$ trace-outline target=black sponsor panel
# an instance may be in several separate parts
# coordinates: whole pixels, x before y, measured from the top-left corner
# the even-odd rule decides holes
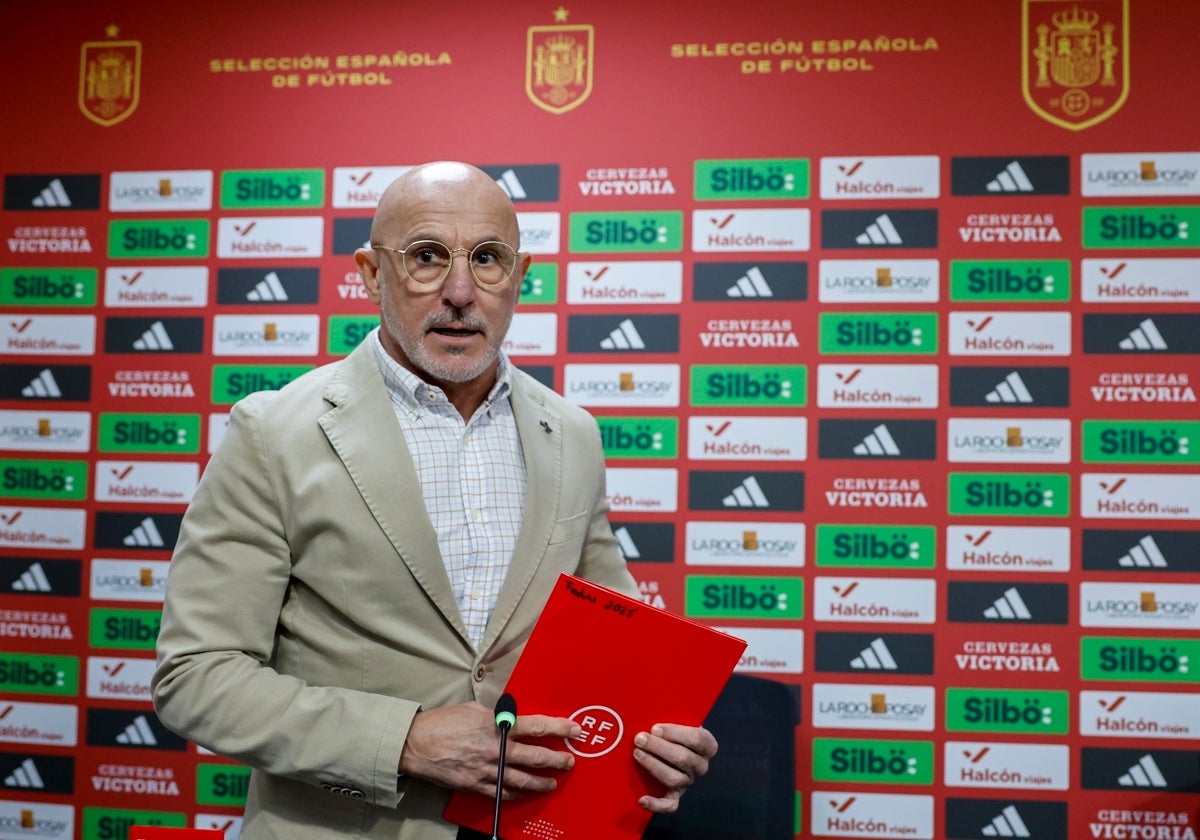
[[[818,454],[821,459],[934,460],[937,456],[937,423],[933,420],[908,420],[886,419],[864,420],[820,419],[818,429]]]
[[[756,511],[788,511],[799,512],[804,510],[805,474],[801,472],[691,470],[688,480],[689,509],[742,513]]]
[[[351,218],[334,218],[333,223],[333,254],[338,255],[352,255],[358,248],[369,247],[372,218],[368,217],[353,217]],[[395,243],[382,242],[377,244],[393,245]]]
[[[1097,748],[1083,747],[1080,754],[1081,786],[1087,790],[1120,790],[1145,796],[1163,793],[1200,793],[1200,753],[1195,750],[1174,750],[1123,748]]]
[[[1012,409],[1054,407],[1068,407],[1070,402],[1070,372],[1068,367],[1002,366],[952,366],[950,370],[950,405],[955,406],[970,406]]]
[[[4,210],[98,210],[101,205],[101,176],[97,174],[45,174],[41,175],[6,175],[4,187]]]
[[[549,365],[519,365],[519,369],[523,371],[548,388],[555,391],[555,370],[553,366]]]
[[[40,364],[6,364],[0,366],[0,400],[51,400],[69,402],[88,402],[91,397],[91,366],[85,365]]]
[[[151,354],[198,354],[204,352],[204,341],[205,317],[107,317],[105,321],[104,352],[108,354],[142,353]]]
[[[1192,573],[1200,572],[1200,531],[1148,530],[1113,530],[1085,529],[1082,534],[1082,569],[1091,571],[1167,572]]]
[[[1152,354],[1163,355],[1200,353],[1200,314],[1133,313],[1115,314],[1093,314],[1083,313],[1083,353],[1088,354]]]
[[[97,708],[88,708],[87,713],[87,744],[91,746],[110,747],[124,747],[178,751],[186,751],[187,741],[169,730],[162,724],[155,713],[149,709],[141,710]]]
[[[617,539],[620,550],[625,559],[630,562],[672,563],[675,555],[675,527],[673,523],[613,521],[611,526]]]
[[[678,353],[680,320],[678,315],[617,315],[568,315],[567,348],[569,353]]]
[[[9,794],[72,794],[74,790],[74,761],[73,757],[35,753],[0,752],[0,787]]]
[[[319,298],[319,268],[271,268],[261,269],[239,268],[220,268],[218,272],[217,303],[231,305],[296,305],[317,303]]]
[[[514,203],[541,202],[554,202],[559,200],[559,166],[555,164],[534,164],[532,165],[488,165],[479,167],[497,182],[506,192]]]
[[[9,595],[40,595],[76,597],[81,594],[82,565],[80,560],[52,559],[21,556],[17,557],[0,557],[0,590]]]
[[[979,195],[1000,196],[1070,195],[1070,159],[1066,156],[1010,156],[1006,157],[952,157],[951,162],[951,194],[958,196],[975,196]]]
[[[699,262],[694,265],[692,297],[693,301],[751,302],[800,301],[807,300],[808,266],[805,262],[761,262]]]
[[[879,249],[936,248],[938,244],[938,216],[936,210],[875,209],[871,210],[823,210],[821,216],[821,247],[827,249]]]
[[[862,674],[877,677],[898,674],[932,675],[934,665],[933,634],[864,633],[816,631],[815,637],[814,669],[819,672]]]
[[[109,511],[99,511],[95,514],[94,547],[106,549],[119,549],[123,551],[170,551],[174,549],[180,529],[182,514],[113,512]]]
[[[1067,584],[1016,582],[973,582],[949,581],[946,600],[946,618],[951,623],[1004,623],[1065,625],[1068,621],[1069,588]]]
[[[975,840],[986,837],[1019,837],[1028,840],[1061,840],[1068,837],[1067,817],[1068,813],[1067,803],[1062,801],[947,798],[945,805],[945,837],[949,840]]]

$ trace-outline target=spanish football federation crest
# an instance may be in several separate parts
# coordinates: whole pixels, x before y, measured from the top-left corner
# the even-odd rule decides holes
[[[1129,95],[1129,0],[1023,0],[1022,53],[1023,95],[1031,109],[1044,119],[1070,130],[1082,130],[1109,118],[1123,105]]]
[[[593,80],[594,30],[591,25],[565,25],[567,11],[561,8],[555,13],[560,25],[528,27],[526,71],[526,93],[536,105],[555,114],[561,114],[582,104],[590,94]]]
[[[140,41],[110,41],[86,42],[82,45],[78,104],[86,117],[103,126],[111,126],[130,116],[139,102],[141,47]],[[117,26],[108,26],[107,33],[110,38],[115,38],[118,32]]]

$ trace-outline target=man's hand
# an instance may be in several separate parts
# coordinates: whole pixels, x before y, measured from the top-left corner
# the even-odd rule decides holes
[[[490,796],[495,794],[500,737],[493,712],[475,701],[421,712],[414,717],[400,760],[399,772],[448,788],[466,790]],[[506,750],[503,798],[512,800],[522,793],[551,791],[557,784],[553,774],[574,767],[574,757],[569,751],[522,743],[520,739],[547,737],[574,738],[579,736],[581,727],[567,719],[536,715],[518,716],[510,731]]]
[[[654,813],[673,813],[678,809],[680,797],[695,780],[707,772],[710,760],[717,752],[717,741],[709,731],[701,727],[689,727],[672,724],[655,724],[649,733],[639,733],[634,740],[634,756],[636,761],[667,788],[662,797],[643,796],[639,800],[640,806]]]

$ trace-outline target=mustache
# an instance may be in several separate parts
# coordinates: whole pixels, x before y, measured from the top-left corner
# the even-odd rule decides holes
[[[432,314],[425,320],[424,327],[426,332],[438,328],[449,327],[456,324],[460,327],[475,330],[487,334],[487,320],[479,313],[475,311],[453,307],[448,308]]]

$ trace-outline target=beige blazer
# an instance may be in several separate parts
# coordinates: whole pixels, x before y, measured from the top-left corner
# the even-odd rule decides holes
[[[398,840],[453,840],[456,829],[439,818],[449,792],[416,780],[397,780],[396,769],[411,721],[417,710],[476,699],[490,708],[500,693],[559,572],[568,572],[629,593],[637,592],[607,524],[603,458],[596,424],[588,414],[518,370],[514,372],[512,403],[527,467],[526,507],[512,563],[479,651],[472,648],[457,609],[407,447],[402,438],[371,347],[365,342],[345,359],[315,370],[278,391],[255,393],[233,406],[229,427],[187,510],[170,567],[153,684],[154,706],[165,725],[193,741],[253,768],[242,834],[243,840],[325,840],[355,838]]]

